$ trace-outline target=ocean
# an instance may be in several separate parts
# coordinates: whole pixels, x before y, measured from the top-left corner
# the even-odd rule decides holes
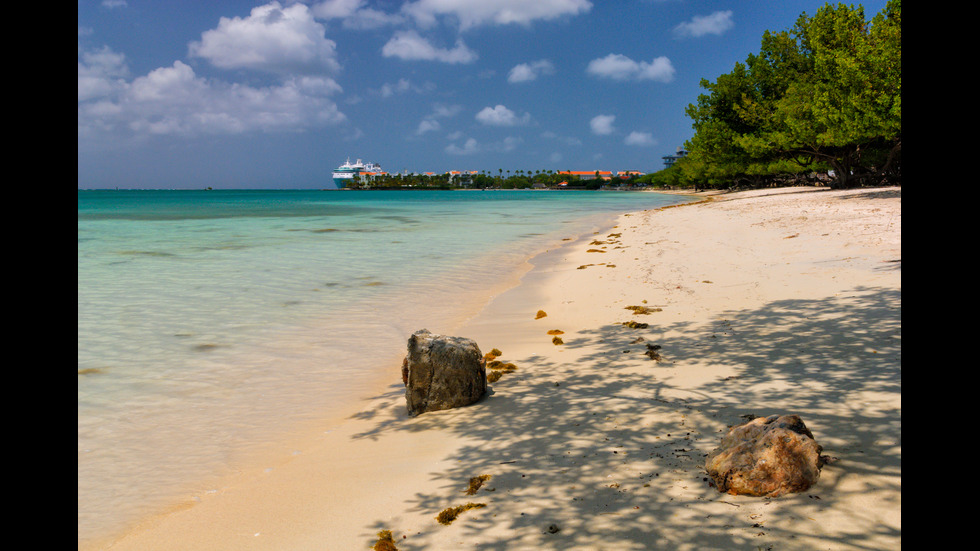
[[[400,362],[408,335],[421,328],[445,333],[479,311],[493,293],[515,283],[528,258],[570,239],[609,228],[618,214],[686,202],[685,197],[645,192],[534,191],[78,190],[78,543],[117,533],[145,518],[214,490],[216,481],[294,428],[347,415],[382,380],[400,381]]]

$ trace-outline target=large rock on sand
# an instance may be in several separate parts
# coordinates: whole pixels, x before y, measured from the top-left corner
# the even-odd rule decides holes
[[[817,481],[822,464],[820,454],[822,450],[798,415],[760,417],[733,428],[723,438],[719,447],[707,456],[705,467],[719,491],[735,495],[745,495],[774,497],[785,493],[804,491]]]
[[[402,368],[402,376],[405,384],[408,413],[413,416],[426,412],[465,406],[474,403],[483,397],[487,388],[485,360],[475,341],[460,337],[437,335],[423,329],[414,333],[408,340],[408,350]]]

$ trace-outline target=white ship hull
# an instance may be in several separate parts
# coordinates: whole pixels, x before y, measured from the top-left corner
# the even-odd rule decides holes
[[[333,172],[333,180],[338,189],[343,189],[347,187],[358,177],[362,179],[372,179],[377,175],[381,174],[382,170],[380,166],[374,163],[363,163],[361,159],[357,159],[356,163],[351,163],[349,159]]]

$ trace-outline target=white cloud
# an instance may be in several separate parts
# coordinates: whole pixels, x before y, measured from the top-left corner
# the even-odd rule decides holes
[[[462,147],[455,144],[450,144],[444,149],[448,153],[456,155],[465,155],[477,153],[479,150],[478,142],[473,138],[468,138]]]
[[[390,14],[365,6],[366,0],[327,0],[314,4],[310,9],[314,16],[319,19],[329,20],[334,19],[341,19],[343,27],[351,29],[373,29],[404,22],[404,17],[397,14]]]
[[[386,83],[383,84],[380,90],[381,97],[389,97],[398,93],[409,91],[411,88],[411,84],[407,79],[401,78],[396,84]]]
[[[624,140],[624,144],[634,146],[651,146],[657,143],[652,134],[638,131],[632,131]]]
[[[477,59],[477,54],[465,46],[461,40],[457,41],[453,49],[436,48],[416,32],[410,30],[396,33],[382,49],[382,54],[386,57],[396,57],[407,60],[429,60],[450,63],[470,63]]]
[[[520,137],[511,137],[509,136],[500,141],[485,145],[481,145],[473,138],[468,138],[462,146],[451,144],[445,148],[445,152],[456,155],[466,155],[478,153],[489,152],[505,153],[510,152],[517,148],[523,141]]]
[[[536,20],[548,20],[563,16],[570,16],[588,12],[593,5],[589,0],[417,0],[403,5],[402,11],[412,17],[421,25],[430,26],[435,24],[438,17],[449,16],[458,21],[461,29],[465,30],[476,26],[490,24],[516,24],[527,25]]]
[[[666,82],[673,80],[675,70],[667,57],[658,57],[649,62],[637,62],[621,54],[610,54],[605,57],[592,60],[588,65],[587,72],[597,77],[608,78],[615,80],[652,80]]]
[[[159,68],[129,82],[119,79],[112,80],[109,87],[87,86],[88,93],[82,94],[83,84],[100,70],[109,75],[104,66],[88,64],[89,56],[82,55],[79,64],[78,126],[80,139],[98,133],[103,136],[164,135],[240,134],[250,132],[295,131],[338,123],[346,119],[329,96],[341,91],[340,86],[330,78],[319,76],[303,76],[291,78],[277,86],[259,87],[208,81],[196,75],[191,67],[179,61],[168,67]],[[106,60],[105,54],[95,59]],[[109,68],[119,68],[116,63]]]
[[[107,45],[94,52],[82,52],[82,58],[78,63],[78,102],[109,96],[125,86],[125,79],[129,74],[124,55],[112,51]]]
[[[541,137],[546,139],[555,140],[565,145],[572,146],[580,146],[583,144],[579,138],[572,136],[563,136],[559,135],[552,131],[546,131],[541,134]]]
[[[340,66],[336,58],[336,43],[326,38],[324,27],[315,21],[307,6],[297,3],[285,8],[275,1],[252,9],[248,17],[220,18],[218,28],[202,33],[201,41],[190,43],[189,55],[206,59],[215,66],[226,69],[250,69],[277,73],[300,72],[309,73],[338,71]]]
[[[522,63],[517,65],[510,70],[508,77],[508,81],[512,83],[531,81],[537,79],[539,75],[546,74],[554,74],[554,66],[549,60],[543,59],[529,63]]]
[[[450,117],[454,116],[459,113],[463,108],[459,105],[435,105],[433,108],[433,112],[429,117],[437,117],[441,118]]]
[[[699,37],[710,34],[719,35],[734,27],[733,14],[731,10],[715,12],[707,16],[694,16],[690,22],[685,22],[678,25],[674,30],[675,35],[681,37]]]
[[[590,126],[593,133],[600,135],[606,135],[611,134],[614,130],[613,123],[616,117],[613,115],[599,115],[591,119]]]
[[[441,125],[437,119],[442,118],[449,118],[454,116],[460,112],[462,108],[458,105],[452,105],[448,106],[442,105],[437,105],[433,107],[433,112],[426,116],[420,123],[415,134],[420,135],[430,131],[436,131],[441,129]],[[450,139],[456,139],[451,137]]]
[[[476,120],[486,125],[493,126],[515,126],[527,124],[530,120],[530,113],[519,116],[514,112],[502,105],[498,105],[494,107],[486,107],[476,114]]]
[[[420,122],[416,131],[416,135],[421,135],[427,132],[433,131],[437,131],[441,129],[441,124],[437,120],[429,119],[424,119]]]

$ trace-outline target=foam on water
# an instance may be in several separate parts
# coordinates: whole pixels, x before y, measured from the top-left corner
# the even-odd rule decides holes
[[[357,402],[384,369],[397,379],[399,364],[390,365],[412,331],[425,327],[438,332],[476,310],[494,285],[509,279],[528,256],[609,222],[613,214],[681,202],[682,198],[647,193],[525,192],[79,191],[78,214],[78,541],[104,536],[202,491],[255,448],[301,422],[335,415]]]

